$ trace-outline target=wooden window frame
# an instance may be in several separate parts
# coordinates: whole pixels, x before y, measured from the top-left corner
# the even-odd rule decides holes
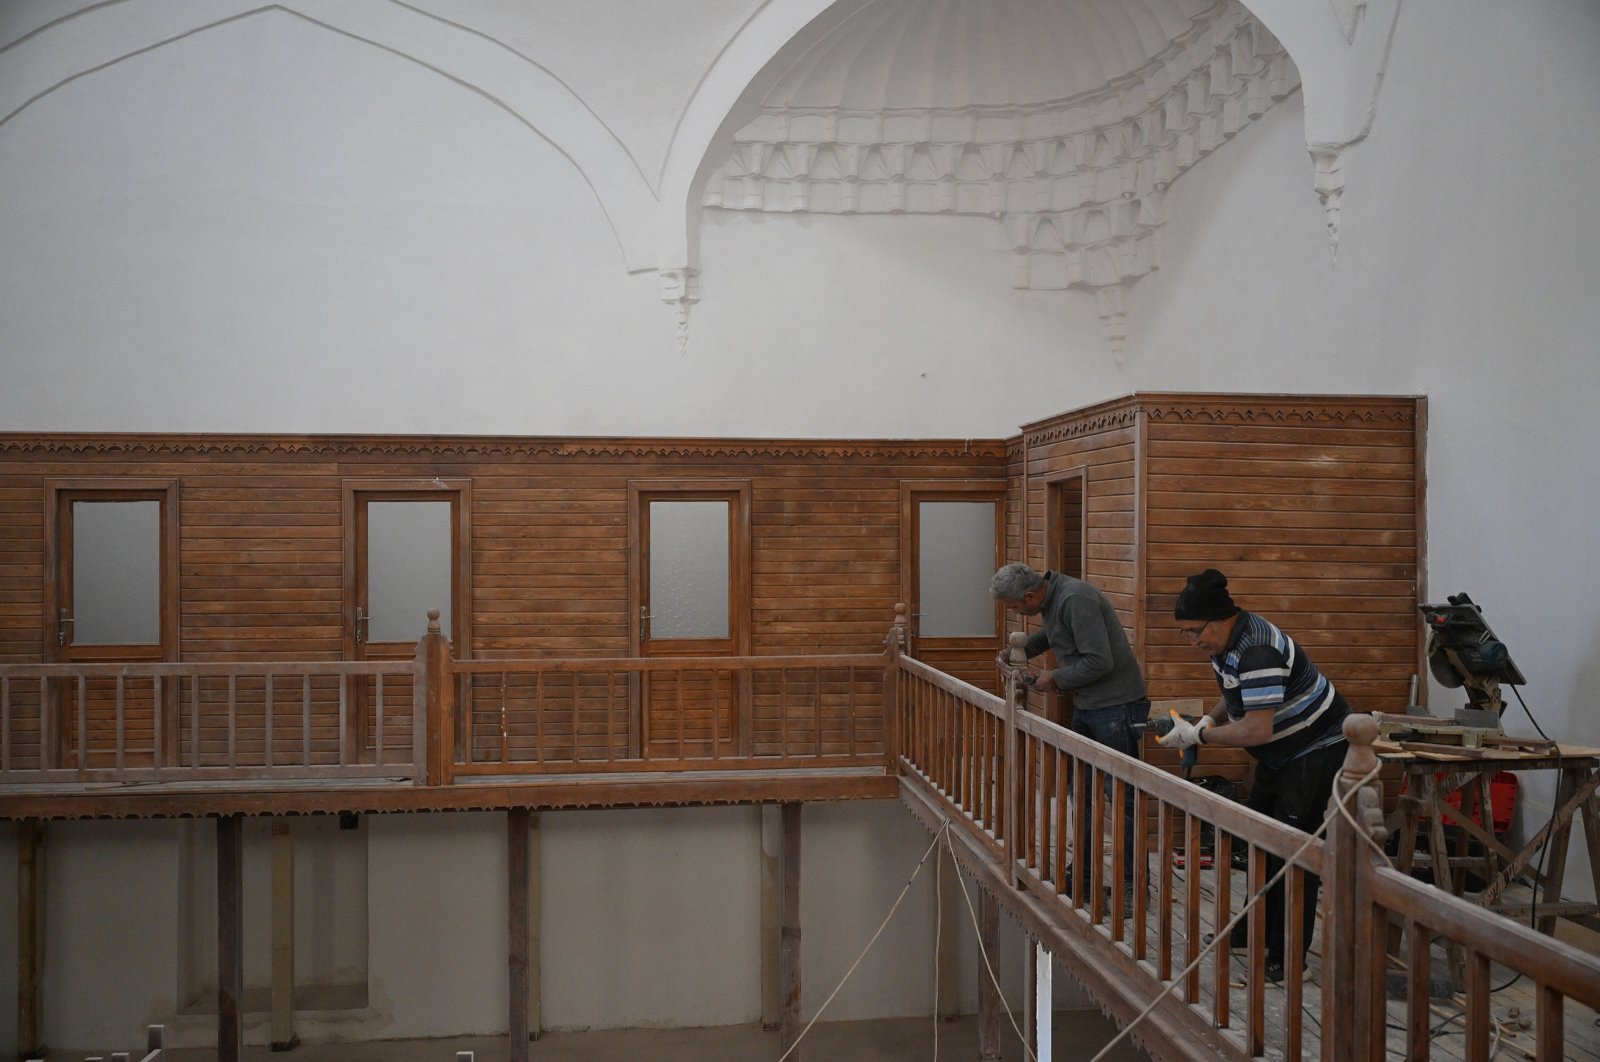
[[[358,537],[358,495],[368,501],[409,501],[428,500],[417,496],[431,494],[454,494],[456,499],[456,510],[452,531],[454,561],[451,574],[451,630],[443,632],[451,641],[454,657],[459,660],[469,659],[472,651],[472,544],[471,479],[346,479],[341,482],[343,555],[342,594],[342,649],[346,659],[354,658],[356,645],[352,604],[355,598],[359,551],[365,547]]]
[[[739,478],[629,479],[628,483],[628,604],[629,656],[641,657],[645,644],[639,614],[646,600],[644,543],[645,535],[645,505],[654,500],[699,501],[729,501],[729,619],[732,656],[749,656],[751,643],[752,603],[751,480]],[[689,640],[687,655],[703,655],[692,648],[695,640]]]
[[[43,622],[44,662],[60,662],[64,657],[58,639],[62,555],[60,545],[62,506],[76,500],[131,501],[155,500],[161,505],[159,560],[159,644],[112,645],[76,648],[73,657],[80,660],[133,660],[176,661],[181,658],[179,582],[181,533],[179,480],[172,478],[101,477],[45,480]]]

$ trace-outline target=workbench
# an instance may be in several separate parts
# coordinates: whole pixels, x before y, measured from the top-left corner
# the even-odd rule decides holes
[[[1485,908],[1521,920],[1536,914],[1538,930],[1550,935],[1557,917],[1575,918],[1600,912],[1597,903],[1568,901],[1561,898],[1573,819],[1581,812],[1593,889],[1600,896],[1600,749],[1552,743],[1543,748],[1446,748],[1380,740],[1374,745],[1384,762],[1400,766],[1405,789],[1387,823],[1392,835],[1399,839],[1396,868],[1411,873],[1420,853],[1436,885]],[[1489,796],[1490,779],[1497,772],[1557,771],[1555,815],[1541,824],[1535,816],[1524,820],[1531,832],[1520,849],[1514,851],[1493,834]],[[1536,892],[1536,903],[1507,901],[1503,896],[1510,885],[1526,876]],[[1465,887],[1469,871],[1485,883],[1482,890],[1469,895]],[[1445,830],[1447,823],[1458,830],[1453,854]],[[1417,845],[1418,828],[1426,825],[1425,842]],[[1469,842],[1476,840],[1481,850],[1469,855]],[[1540,873],[1540,851],[1549,842]],[[1448,801],[1459,792],[1459,808]]]

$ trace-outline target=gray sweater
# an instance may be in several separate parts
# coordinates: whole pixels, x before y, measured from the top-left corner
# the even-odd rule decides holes
[[[1024,649],[1030,658],[1052,649],[1058,665],[1053,675],[1059,688],[1074,690],[1074,708],[1095,709],[1137,700],[1148,695],[1145,682],[1120,620],[1110,602],[1100,590],[1083,580],[1048,571],[1046,597],[1039,616],[1042,627],[1029,635]]]

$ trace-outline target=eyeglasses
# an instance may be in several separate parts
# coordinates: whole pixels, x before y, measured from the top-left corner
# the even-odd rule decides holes
[[[1197,641],[1203,636],[1213,621],[1208,621],[1198,627],[1179,627],[1180,633],[1187,639],[1192,642]]]

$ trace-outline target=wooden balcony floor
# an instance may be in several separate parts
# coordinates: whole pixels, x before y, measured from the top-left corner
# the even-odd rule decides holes
[[[188,817],[225,814],[274,815],[527,809],[538,810],[641,806],[692,806],[842,799],[890,799],[898,793],[898,780],[879,767],[776,767],[757,770],[616,771],[538,775],[485,776],[442,786],[424,786],[403,779],[357,778],[332,781],[317,779],[57,783],[7,786],[0,816],[8,819],[135,818]]]

